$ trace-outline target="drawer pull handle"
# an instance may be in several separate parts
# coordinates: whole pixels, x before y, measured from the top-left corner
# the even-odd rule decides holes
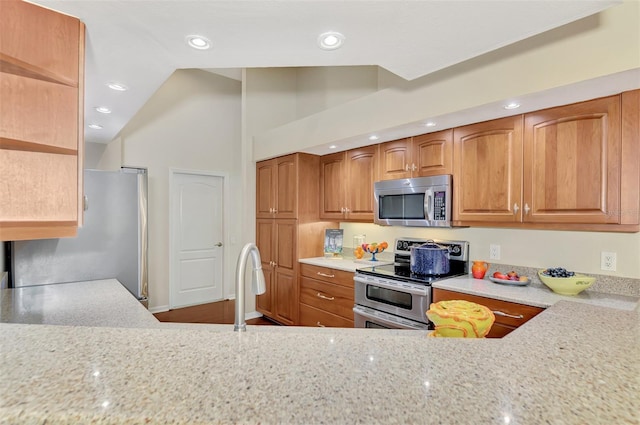
[[[327,300],[332,301],[336,298],[332,297],[328,297],[318,292],[317,295],[317,297],[323,299]]]
[[[509,314],[499,311],[492,311],[495,315],[512,318],[515,319],[522,319],[525,317],[521,314],[517,315],[518,316]]]
[[[316,325],[319,327],[326,327],[326,326],[322,324],[318,321],[317,321]]]
[[[317,272],[317,275],[330,278],[334,278],[336,276],[332,274],[331,275],[319,272]]]

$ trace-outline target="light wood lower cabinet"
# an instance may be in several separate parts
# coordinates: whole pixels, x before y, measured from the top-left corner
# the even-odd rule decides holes
[[[307,264],[300,264],[300,324],[304,326],[337,327],[354,327],[353,315],[354,297],[353,273]]]
[[[323,327],[336,327],[353,328],[354,324],[353,320],[345,319],[344,317],[332,314],[320,309],[301,303],[300,306],[300,325],[304,326]]]
[[[487,307],[494,312],[495,317],[495,321],[490,331],[487,336],[489,338],[500,338],[508,334],[531,319],[544,310],[544,309],[532,306],[504,301],[446,290],[435,288],[433,290],[433,303],[446,300],[463,300],[483,305]]]
[[[295,324],[297,320],[298,295],[296,282],[297,250],[297,220],[263,219],[257,219],[257,233],[256,242],[261,255],[262,266],[266,281],[266,292],[256,297],[256,306],[258,311],[282,324],[291,325]]]

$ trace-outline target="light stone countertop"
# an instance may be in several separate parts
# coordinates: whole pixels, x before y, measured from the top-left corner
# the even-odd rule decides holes
[[[432,287],[474,295],[545,308],[549,307],[560,301],[569,301],[597,306],[626,310],[635,310],[638,306],[639,297],[635,297],[597,292],[586,290],[575,296],[568,296],[556,294],[544,285],[532,283],[526,286],[514,286],[494,283],[487,279],[476,279],[470,276],[463,276],[440,280],[433,283]]]
[[[159,322],[147,309],[130,294],[118,280],[114,279],[101,280],[34,286],[0,290],[0,322],[13,323],[96,326],[117,327],[143,327],[156,326]]]
[[[379,261],[373,262],[369,260],[371,256],[370,254],[361,260],[357,260],[353,257],[349,256],[344,256],[343,258],[321,257],[316,257],[300,259],[299,262],[301,263],[331,268],[348,272],[355,272],[358,268],[362,268],[389,264],[393,264],[393,257],[389,258],[388,256],[378,256]]]
[[[213,423],[310,424],[374,423],[525,424],[581,424],[640,423],[640,313],[561,300],[503,339],[491,340],[428,338],[424,332],[359,329],[249,326],[247,333],[234,333],[229,325],[171,325],[142,320],[139,329],[125,327],[43,325],[0,323],[0,423],[95,424],[209,424]],[[93,283],[118,298],[126,289],[102,281]]]

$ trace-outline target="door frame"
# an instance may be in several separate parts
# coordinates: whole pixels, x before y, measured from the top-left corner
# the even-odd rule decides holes
[[[223,179],[223,191],[222,198],[223,202],[222,233],[222,239],[223,243],[222,252],[222,293],[223,299],[227,298],[228,291],[227,284],[227,248],[229,244],[229,235],[226,229],[229,218],[229,176],[228,172],[209,171],[169,167],[169,229],[168,227],[169,239],[169,309],[173,308],[175,300],[173,300],[172,289],[175,284],[173,270],[175,258],[174,251],[174,238],[172,229],[176,219],[173,212],[175,177],[176,174],[182,174],[211,177],[219,177]]]

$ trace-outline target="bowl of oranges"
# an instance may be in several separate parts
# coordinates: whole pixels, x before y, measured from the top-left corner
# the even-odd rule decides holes
[[[356,258],[361,259],[365,253],[369,253],[373,255],[370,261],[378,261],[375,256],[379,253],[383,252],[388,246],[388,243],[383,241],[384,242],[378,243],[374,242],[369,244],[365,243],[358,247],[356,247],[355,252]]]

